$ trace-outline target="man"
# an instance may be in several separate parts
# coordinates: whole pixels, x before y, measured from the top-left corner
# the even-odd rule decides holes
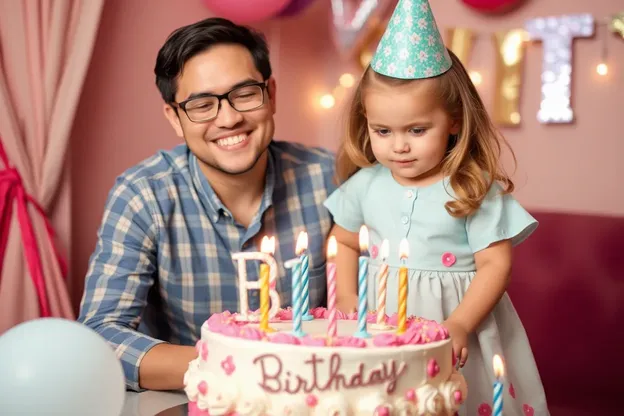
[[[317,306],[323,302],[325,294],[324,245],[331,226],[331,217],[321,204],[333,189],[333,158],[328,152],[273,140],[276,105],[276,83],[272,77],[267,45],[260,35],[225,19],[212,18],[175,30],[159,51],[155,67],[156,83],[164,100],[164,114],[176,133],[185,143],[168,152],[161,152],[125,172],[117,180],[109,195],[95,250],[91,258],[79,320],[101,334],[115,349],[122,362],[128,389],[169,390],[183,388],[183,375],[196,353],[193,345],[201,336],[201,326],[212,313],[239,310],[237,272],[231,253],[242,251],[258,251],[261,238],[266,235],[277,237],[275,257],[280,267],[277,285],[284,306],[289,304],[291,293],[290,275],[283,267],[284,261],[295,257],[296,239],[301,230],[309,234],[310,274],[310,306]],[[259,262],[247,262],[248,280],[257,280]],[[249,309],[259,308],[258,291],[250,291]],[[138,331],[139,323],[148,325],[152,337]]]

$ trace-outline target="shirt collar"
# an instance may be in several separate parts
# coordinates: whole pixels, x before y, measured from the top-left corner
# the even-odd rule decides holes
[[[189,149],[189,162],[190,170],[194,185],[200,196],[201,201],[211,218],[216,222],[226,213],[231,216],[231,214],[221,201],[199,167],[199,163],[197,158]],[[269,145],[266,175],[265,180],[265,186],[259,211],[251,222],[253,224],[259,221],[264,213],[272,204],[272,198],[275,187],[277,172],[277,162],[271,145]]]
[[[214,220],[218,220],[221,212],[226,209],[210,185],[205,176],[199,167],[197,158],[189,149],[189,162],[190,170],[194,185],[198,192],[201,201],[210,217]]]
[[[272,146],[270,144],[267,150],[268,155],[267,160],[267,167],[265,179],[265,186],[261,203],[258,212],[252,221],[252,224],[259,223],[265,211],[272,206],[272,201],[277,175],[278,168]]]

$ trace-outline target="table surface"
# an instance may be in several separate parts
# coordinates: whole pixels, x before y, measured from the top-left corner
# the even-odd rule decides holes
[[[183,391],[168,392],[158,391],[146,391],[139,393],[127,391],[125,397],[125,401],[121,416],[153,416],[167,409],[188,402],[187,397]]]

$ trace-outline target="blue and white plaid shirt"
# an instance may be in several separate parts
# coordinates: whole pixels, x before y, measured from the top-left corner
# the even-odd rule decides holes
[[[127,387],[139,391],[139,364],[146,352],[156,344],[164,342],[193,346],[200,336],[201,326],[212,313],[239,310],[238,284],[236,262],[231,259],[231,253],[241,251],[258,251],[262,235],[276,236],[275,258],[280,268],[276,287],[284,307],[290,305],[291,279],[283,265],[286,260],[295,257],[296,239],[301,230],[309,233],[310,275],[310,306],[314,307],[324,303],[326,290],[324,245],[332,224],[331,216],[322,204],[333,190],[334,158],[329,152],[284,142],[273,142],[270,146],[265,190],[259,211],[247,229],[236,223],[228,210],[220,201],[199,169],[197,159],[184,144],[168,152],[161,152],[130,169],[118,178],[108,197],[96,248],[91,258],[78,320],[98,332],[114,347],[124,369]],[[247,261],[248,280],[258,280],[259,262]],[[259,291],[250,291],[249,309],[259,308]]]

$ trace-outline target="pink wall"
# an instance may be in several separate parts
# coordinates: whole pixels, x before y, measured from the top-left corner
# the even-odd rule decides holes
[[[108,0],[105,6],[98,38],[73,132],[71,159],[73,205],[72,260],[73,280],[79,282],[83,280],[89,256],[93,249],[107,194],[117,174],[162,148],[170,148],[180,143],[161,114],[162,103],[154,84],[153,69],[156,53],[168,34],[177,27],[210,16],[199,0],[180,2],[169,0],[136,1]],[[624,201],[617,178],[624,176],[624,142],[619,122],[623,116],[621,98],[624,94],[624,40],[611,35],[609,39],[610,71],[607,77],[598,77],[594,68],[600,57],[601,38],[579,40],[574,45],[573,104],[578,121],[573,125],[542,125],[535,120],[540,98],[541,44],[529,44],[526,50],[525,75],[521,101],[522,127],[504,130],[516,153],[519,164],[515,177],[518,187],[517,196],[527,207],[536,210],[624,215]],[[339,105],[330,111],[318,108],[318,95],[332,89],[339,75],[353,66],[340,61],[329,34],[329,0],[319,0],[303,16],[258,25],[269,37],[278,86],[277,137],[335,149],[338,139]],[[485,82],[479,87],[487,104],[491,103],[494,62],[494,50],[488,33],[522,26],[525,19],[540,16],[590,12],[600,19],[623,8],[620,0],[571,0],[563,2],[528,1],[524,7],[504,17],[485,17],[468,10],[457,0],[430,0],[441,30],[454,25],[478,29],[483,34],[476,43],[470,67],[482,73]],[[79,302],[81,287],[79,283],[72,295]],[[605,26],[597,28],[603,36]]]

